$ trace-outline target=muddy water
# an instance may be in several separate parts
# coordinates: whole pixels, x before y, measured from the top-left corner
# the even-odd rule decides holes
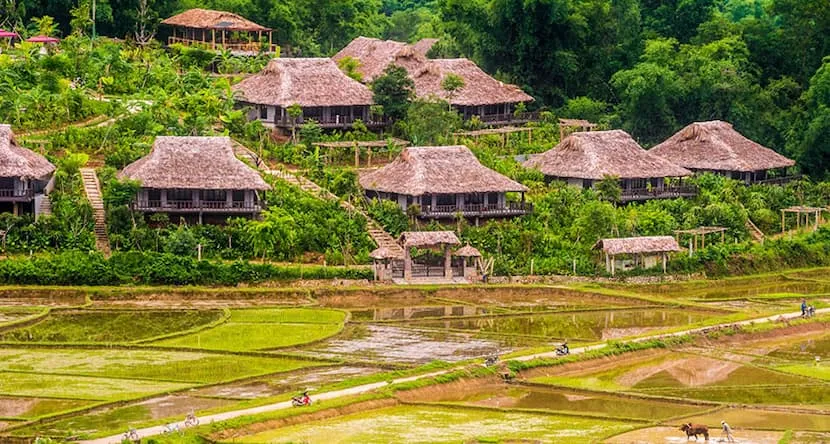
[[[382,362],[412,364],[425,363],[435,360],[453,362],[480,357],[494,353],[503,353],[513,349],[501,342],[495,340],[475,338],[472,334],[454,333],[445,333],[386,325],[362,325],[347,328],[344,333],[336,338],[300,351],[304,354],[316,357],[354,359]]]
[[[721,420],[728,422],[734,429],[745,428],[758,428],[784,430],[810,430],[826,432],[830,430],[830,415],[796,413],[740,408],[731,408],[710,414],[688,418],[682,421],[709,424],[719,424]],[[830,432],[826,437],[830,440]]]
[[[604,441],[607,444],[632,444],[685,443],[690,442],[684,432],[679,431],[679,427],[669,426],[661,426],[641,429],[615,436]],[[734,443],[747,444],[777,444],[783,436],[783,432],[773,431],[739,430],[733,430]],[[719,421],[709,424],[711,442],[726,442],[725,438],[721,440]],[[703,437],[699,436],[699,442],[703,441]]]
[[[336,367],[327,367],[310,370],[304,370],[280,374],[248,381],[217,386],[191,391],[190,395],[217,397],[233,399],[251,399],[274,396],[285,393],[296,393],[307,389],[311,390],[329,384],[360,376],[365,376],[380,372],[380,368],[348,366],[338,366]]]
[[[814,361],[817,356],[821,362],[830,360],[830,334],[823,337],[813,338],[805,338],[798,341],[794,344],[784,347],[778,349],[769,353],[769,356],[800,361],[804,360],[809,361]]]
[[[705,319],[711,315],[704,313],[685,310],[654,310],[635,309],[635,310],[606,311],[529,315],[433,321],[410,322],[411,326],[441,329],[466,330],[496,334],[536,336],[554,339],[565,339],[591,341],[613,339],[633,335],[646,333],[667,327],[689,325]]]

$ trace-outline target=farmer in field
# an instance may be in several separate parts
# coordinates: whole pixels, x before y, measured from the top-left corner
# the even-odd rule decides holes
[[[725,434],[728,442],[735,442],[735,441],[732,435],[731,429],[729,425],[729,424],[724,421],[721,421],[722,431],[722,435]]]
[[[807,312],[807,306],[806,299],[803,298],[801,304],[801,306],[802,316],[806,316]]]

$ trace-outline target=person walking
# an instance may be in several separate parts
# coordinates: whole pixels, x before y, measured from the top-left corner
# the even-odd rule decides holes
[[[804,297],[802,300],[801,307],[802,315],[804,318],[807,314],[807,305],[806,300]]]
[[[733,438],[731,429],[729,425],[729,424],[724,421],[721,421],[722,430],[722,434],[725,434],[728,442],[733,443],[735,442],[734,438]]]

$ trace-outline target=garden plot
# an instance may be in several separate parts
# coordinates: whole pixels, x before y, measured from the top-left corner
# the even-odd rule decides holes
[[[176,310],[172,311],[136,310],[129,311],[115,310],[74,310],[51,314],[41,321],[31,326],[12,330],[0,334],[0,340],[10,342],[33,342],[78,343],[92,342],[115,343],[128,342],[140,340],[191,329],[220,320],[223,315],[219,310]]]
[[[701,300],[712,299],[748,299],[787,295],[797,296],[818,295],[830,295],[830,282],[823,282],[791,279],[780,275],[773,275],[762,277],[754,276],[750,278],[727,279],[716,281],[702,281],[678,284],[646,285],[622,287],[628,290],[664,297]],[[830,273],[826,268],[822,273]]]
[[[358,325],[349,328],[339,337],[311,347],[304,348],[300,353],[323,358],[332,358],[355,359],[408,364],[421,364],[436,360],[454,362],[483,356],[494,353],[501,353],[511,350],[501,342],[494,340],[477,338],[471,334],[438,332],[386,325]]]
[[[153,345],[214,350],[241,351],[268,350],[299,345],[317,341],[336,335],[342,330],[346,314],[337,310],[297,308],[284,309],[271,308],[269,309],[244,309],[232,310],[229,321],[216,327],[188,335],[155,342]]]
[[[91,404],[91,402],[85,401],[61,399],[35,398],[13,397],[0,397],[0,417],[5,418],[11,418],[24,420],[37,418],[56,413],[77,409]]]
[[[193,396],[203,396],[242,400],[276,396],[285,393],[296,393],[301,390],[314,387],[319,387],[330,384],[340,382],[346,379],[379,373],[381,370],[373,367],[335,366],[301,370],[258,378],[254,380],[209,387],[189,392]]]
[[[560,412],[625,420],[631,419],[648,420],[663,419],[699,413],[712,408],[711,406],[638,398],[605,393],[557,389],[534,386],[507,384],[500,380],[481,379],[473,381],[463,381],[398,393],[398,397],[403,401],[453,403],[458,403],[463,405],[504,409],[547,410],[553,413]]]
[[[635,309],[631,310],[590,311],[566,313],[489,317],[436,321],[421,321],[408,324],[412,326],[439,329],[462,330],[501,335],[518,335],[560,340],[567,339],[581,341],[591,341],[617,339],[622,337],[645,334],[673,327],[693,324],[709,318],[711,314],[686,310]]]
[[[617,365],[605,364],[594,368],[586,367],[581,370],[530,378],[533,382],[569,387],[613,391],[628,391],[660,396],[721,402],[763,404],[830,404],[830,386],[809,378],[779,372],[749,364],[753,357],[740,355],[728,355],[726,359],[698,355],[690,350],[676,352],[666,352],[654,354],[643,354],[642,359],[630,359]]]
[[[235,439],[234,442],[251,443],[288,443],[293,442],[316,443],[387,443],[391,442],[426,443],[495,442],[516,440],[537,442],[575,443],[596,442],[605,436],[630,429],[630,425],[619,421],[568,417],[544,414],[523,413],[474,408],[450,407],[399,406],[286,427]]]
[[[68,429],[82,437],[98,436],[125,430],[129,428],[150,422],[166,419],[170,422],[182,422],[191,410],[196,411],[228,405],[234,402],[229,400],[202,398],[180,395],[169,395],[127,405],[88,413],[51,422],[30,425],[12,432],[12,434],[20,436],[47,435],[64,435]]]

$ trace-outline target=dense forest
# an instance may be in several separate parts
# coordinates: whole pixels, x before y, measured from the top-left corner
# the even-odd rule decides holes
[[[441,41],[433,50],[437,55],[469,57],[499,78],[519,84],[537,99],[534,107],[557,111],[559,115],[587,118],[629,131],[645,146],[653,145],[692,121],[719,119],[731,121],[742,134],[800,160],[802,170],[821,177],[830,167],[830,116],[830,71],[822,60],[830,51],[830,10],[824,0],[278,0],[96,0],[96,33],[128,39],[142,22],[159,31],[157,21],[187,8],[202,7],[233,11],[274,29],[284,54],[308,56],[333,54],[358,35],[409,41],[435,36]],[[4,0],[0,5],[1,26],[34,30],[43,23],[31,19],[47,15],[55,18],[54,33],[68,35],[88,13],[92,0]]]

